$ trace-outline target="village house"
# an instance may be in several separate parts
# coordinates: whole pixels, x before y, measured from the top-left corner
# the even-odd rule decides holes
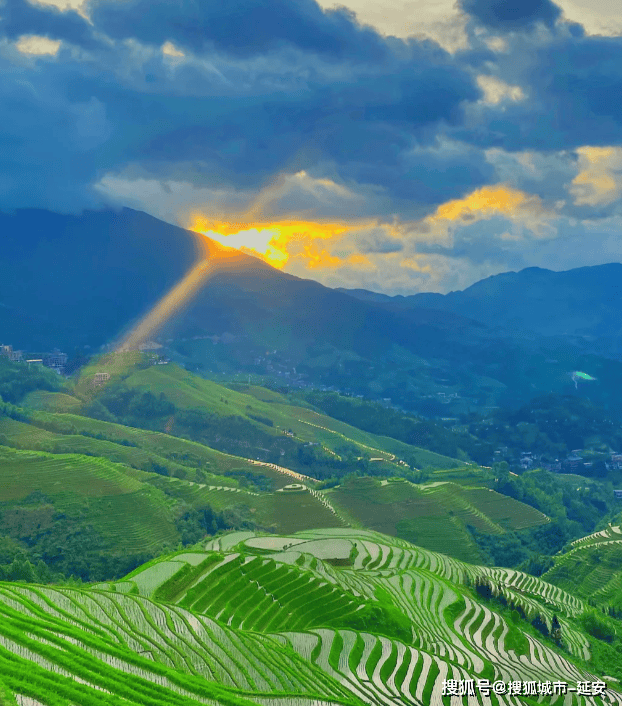
[[[15,351],[11,345],[6,345],[2,344],[4,345],[0,345],[0,354],[7,359],[12,362],[21,362],[23,359],[23,351]]]
[[[564,470],[569,472],[573,472],[577,470],[582,467],[583,463],[583,458],[576,454],[572,453],[564,460],[563,465]]]
[[[43,363],[46,367],[54,369],[58,372],[61,372],[65,367],[67,363],[68,358],[67,354],[64,353],[57,349],[52,352],[47,354],[43,357]]]

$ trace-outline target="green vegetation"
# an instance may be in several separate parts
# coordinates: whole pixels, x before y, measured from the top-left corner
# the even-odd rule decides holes
[[[191,703],[201,676],[207,688],[217,684],[229,694],[211,693],[217,704],[237,697],[257,699],[261,693],[278,702],[302,704],[311,697],[330,704],[378,703],[390,693],[406,695],[407,703],[431,703],[440,698],[443,677],[454,664],[463,678],[570,682],[622,676],[615,647],[617,636],[606,630],[612,619],[597,614],[583,602],[540,580],[518,572],[470,565],[378,533],[353,529],[322,529],[281,536],[236,532],[212,540],[205,549],[169,554],[136,570],[114,586],[102,585],[86,590],[56,589],[5,584],[0,587],[0,614],[11,616],[5,633],[46,660],[97,685],[92,676],[98,668],[115,694],[131,699],[136,677],[158,699],[152,685],[182,685]],[[59,636],[69,636],[85,655],[73,665],[58,655]],[[21,636],[12,627],[17,619],[40,642]],[[618,699],[615,682],[609,682],[606,699]],[[571,702],[577,706],[592,703],[576,694]],[[42,606],[47,610],[47,622],[38,622]],[[331,562],[349,556],[350,564],[336,565]],[[115,675],[124,662],[125,682]],[[47,704],[40,687],[32,695]],[[153,659],[142,658],[147,650]],[[168,677],[165,683],[154,674]]]
[[[0,355],[0,399],[10,403],[17,404],[29,393],[36,390],[58,391],[61,387],[61,383],[58,375],[49,369],[39,365],[29,365],[22,363],[12,363]]]
[[[547,523],[547,517],[533,508],[487,489],[470,489],[454,483],[441,482],[418,486],[401,479],[381,480],[352,477],[339,486],[328,491],[326,495],[336,508],[357,525],[402,538],[425,548],[442,552],[464,560],[477,562],[483,559],[471,532],[477,532],[487,535],[505,535],[507,530],[538,526]]]
[[[377,402],[344,396],[337,393],[325,393],[314,391],[305,395],[305,399],[327,415],[369,432],[398,440],[406,444],[428,450],[448,457],[459,458],[463,460],[472,459],[486,464],[492,455],[492,448],[483,448],[476,438],[466,433],[450,431],[441,424],[432,420],[422,418],[390,408]],[[424,462],[425,454],[415,451],[411,459],[405,459],[410,465],[422,468],[427,466]]]

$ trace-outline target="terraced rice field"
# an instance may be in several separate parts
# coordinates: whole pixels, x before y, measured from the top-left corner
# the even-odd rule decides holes
[[[600,681],[603,675],[591,673],[584,665],[590,657],[590,644],[574,621],[586,608],[586,603],[557,587],[519,571],[475,566],[379,533],[351,528],[327,528],[280,536],[238,532],[210,541],[204,552],[178,553],[127,576],[147,598],[147,585],[164,610],[181,610],[235,632],[240,640],[250,634],[274,641],[337,684],[356,702],[368,704],[472,705],[533,703],[511,695],[443,696],[443,684],[447,679],[534,682],[563,681],[574,687],[577,681]],[[498,591],[518,602],[528,616],[539,612],[548,622],[557,614],[566,651],[562,652],[534,631],[510,621],[490,603],[482,603],[467,585],[477,577],[487,577]],[[547,696],[543,703],[570,706],[622,703],[622,694],[608,683],[605,700],[574,692]],[[403,617],[401,623],[367,617],[389,605]]]
[[[21,422],[6,417],[0,419],[0,437],[6,445],[58,454],[65,453],[73,453],[105,458],[115,463],[119,463],[152,472],[155,463],[165,469],[169,476],[195,474],[193,469],[142,448],[128,446],[102,439],[98,439],[78,434],[58,434]],[[234,485],[237,481],[222,477],[212,476],[227,484]]]
[[[214,450],[201,444],[162,433],[139,429],[71,414],[51,413],[39,411],[29,411],[29,425],[59,434],[95,436],[117,444],[130,444],[134,447],[190,467],[200,466],[216,474],[234,469],[241,469],[251,472],[256,471],[250,461]]]
[[[327,492],[325,496],[339,514],[354,524],[402,538],[433,551],[441,551],[463,560],[478,563],[480,554],[467,529],[468,524],[485,533],[500,534],[507,530],[535,526],[549,521],[545,515],[524,504],[484,488],[469,489],[451,482],[438,482],[417,486],[407,481],[394,479],[387,483],[371,479],[357,479],[344,487],[338,487]]]
[[[571,543],[573,547],[581,547],[604,542],[615,541],[622,541],[622,527],[609,525],[607,528],[576,540]]]
[[[546,580],[581,597],[590,599],[604,606],[610,606],[618,610],[622,609],[622,530],[617,526],[608,526],[607,528],[573,542],[569,551],[556,558],[554,566],[544,576]]]
[[[188,706],[201,703],[240,706],[261,703],[308,705],[359,704],[344,687],[270,636],[235,631],[214,621],[177,607],[158,604],[145,598],[95,590],[87,591],[1,584],[0,589],[0,668],[4,687],[14,694],[20,703],[38,703],[46,705],[151,704],[155,706]]]

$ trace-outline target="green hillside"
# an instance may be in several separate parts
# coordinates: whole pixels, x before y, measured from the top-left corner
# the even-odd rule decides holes
[[[544,514],[525,504],[497,493],[487,488],[470,488],[450,482],[435,482],[430,484],[416,485],[401,479],[379,480],[371,478],[355,478],[327,492],[328,499],[353,525],[378,531],[407,540],[417,545],[468,561],[479,562],[482,556],[467,527],[472,527],[485,534],[501,534],[505,532],[544,524],[550,521]]]
[[[542,576],[545,580],[611,611],[615,614],[622,614],[622,527],[609,525],[606,529],[572,542],[571,550],[560,556],[556,557],[554,565]]]
[[[166,366],[150,365],[142,369],[134,368],[123,380],[123,388],[164,399],[175,408],[164,422],[174,434],[188,432],[190,417],[183,412],[209,413],[211,424],[218,424],[217,418],[222,418],[218,431],[225,437],[227,425],[231,427],[243,420],[249,431],[280,440],[281,445],[293,445],[292,441],[317,444],[333,456],[342,457],[344,447],[351,446],[359,457],[374,458],[399,471],[401,459],[416,456],[419,469],[454,468],[463,464],[459,461],[390,438],[369,433],[307,408],[293,405],[285,398],[274,393],[249,394],[228,388],[197,376],[171,364]],[[117,409],[121,391],[113,386],[103,386],[98,398],[110,409]]]
[[[510,570],[473,566],[378,533],[351,529],[322,529],[280,536],[243,532],[223,535],[200,548],[170,554],[136,569],[123,580],[80,589],[0,582],[0,672],[6,699],[49,706],[145,704],[182,706],[203,703],[239,706],[252,703],[270,706],[457,705],[534,706],[538,703],[579,706],[621,703],[622,663],[613,644],[588,636],[582,626],[587,609],[586,603],[539,579]],[[603,696],[578,694],[577,682],[601,685]],[[485,681],[503,683],[487,699],[480,690]],[[568,693],[552,693],[555,681],[571,687]],[[464,681],[465,693],[450,695]],[[474,696],[465,692],[470,679]]]

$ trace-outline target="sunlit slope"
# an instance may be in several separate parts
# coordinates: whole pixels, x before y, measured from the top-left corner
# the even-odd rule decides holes
[[[223,417],[238,415],[261,427],[262,431],[279,436],[285,430],[291,430],[299,440],[319,443],[333,451],[346,444],[355,444],[362,454],[383,459],[388,462],[396,462],[396,457],[407,456],[416,453],[422,467],[449,468],[461,465],[460,461],[414,447],[398,441],[369,433],[303,407],[298,407],[285,403],[279,404],[274,397],[270,402],[255,395],[238,392],[196,376],[174,365],[162,366],[151,366],[146,369],[136,371],[123,381],[126,386],[148,390],[154,394],[164,393],[179,409],[200,408]],[[257,418],[269,419],[273,426],[263,425]]]
[[[20,698],[20,703],[52,705],[77,704],[88,706],[131,704],[155,706],[190,706],[194,704],[221,704],[228,706],[243,706],[253,704],[305,706],[315,704],[354,706],[363,703],[337,682],[274,638],[248,633],[238,633],[209,619],[174,606],[163,606],[138,596],[21,585],[0,584],[0,671],[5,688]]]
[[[243,458],[226,454],[194,442],[163,433],[129,427],[124,425],[94,419],[75,414],[44,412],[24,409],[24,419],[33,428],[31,432],[5,421],[4,429],[0,429],[0,434],[4,433],[9,443],[18,437],[22,443],[28,444],[28,434],[32,432],[33,444],[50,445],[45,449],[51,452],[65,443],[70,443],[85,449],[84,453],[94,452],[106,456],[108,452],[103,446],[96,448],[96,441],[106,441],[119,446],[125,446],[127,455],[134,453],[134,458],[139,458],[138,452],[131,449],[139,450],[152,456],[163,458],[191,469],[201,468],[209,473],[218,474],[234,469],[242,469],[256,473],[256,467],[247,460]],[[36,429],[52,432],[52,436],[47,436]],[[122,453],[121,449],[115,448],[115,453]],[[193,476],[193,471],[188,469],[189,477]]]
[[[72,434],[55,433],[31,424],[0,416],[0,439],[3,444],[23,449],[27,448],[52,453],[75,453],[105,458],[111,461],[147,471],[153,471],[155,467],[171,476],[184,477],[195,472],[193,468],[156,453],[147,449],[85,435],[80,433]],[[214,481],[235,486],[236,481],[220,476],[210,476]]]
[[[622,610],[622,529],[618,526],[609,526],[608,528],[573,542],[570,551],[556,558],[554,566],[542,576],[546,580],[585,599],[589,599],[604,607],[610,607],[616,611]]]
[[[35,543],[39,540],[44,541],[47,533],[64,527],[68,534],[81,531],[88,525],[97,538],[98,549],[115,553],[126,551],[136,553],[151,551],[163,546],[173,544],[179,536],[174,524],[175,516],[171,501],[164,493],[147,482],[150,475],[104,459],[75,454],[49,454],[33,451],[20,451],[0,446],[0,505],[3,517],[3,532],[16,539]]]
[[[238,532],[210,541],[204,551],[178,552],[146,565],[113,586],[100,585],[112,591],[134,592],[178,609],[185,609],[233,628],[268,634],[340,683],[368,704],[516,704],[537,704],[538,698],[491,695],[491,700],[440,697],[444,679],[484,679],[510,681],[565,681],[574,687],[577,681],[598,681],[603,675],[590,669],[590,643],[577,623],[586,603],[535,577],[516,571],[470,565],[377,533],[351,529],[323,529],[282,536]],[[547,697],[543,703],[576,704],[622,703],[622,694],[609,688],[605,701],[573,693]],[[498,594],[528,618],[520,619],[496,601],[483,601],[471,587],[476,580],[488,580]],[[527,621],[537,614],[550,626],[555,614],[561,625],[562,649],[536,631]]]
[[[27,394],[21,402],[22,406],[37,410],[55,412],[72,412],[77,413],[82,405],[82,401],[78,398],[72,395],[62,392],[53,392],[42,390],[36,390]]]
[[[467,529],[467,525],[487,534],[501,534],[508,530],[514,530],[543,524],[549,521],[545,515],[530,506],[485,488],[469,488],[453,483],[444,482],[416,485],[402,479],[380,480],[372,478],[356,478],[326,492],[326,497],[340,513],[354,525],[378,531],[407,540],[417,545],[468,561],[478,562],[481,558],[477,547]]]

